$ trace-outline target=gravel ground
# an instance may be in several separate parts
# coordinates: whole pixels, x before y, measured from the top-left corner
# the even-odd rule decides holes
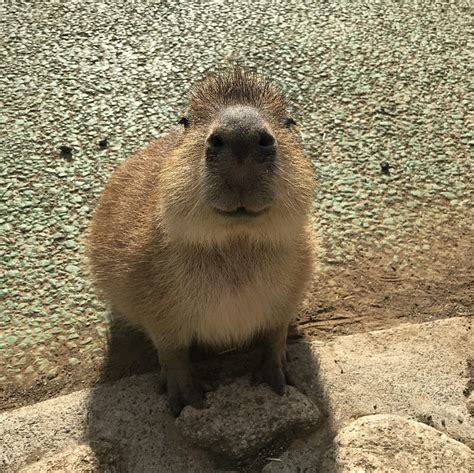
[[[0,317],[0,381],[20,385],[55,375],[66,365],[73,371],[87,359],[101,357],[107,324],[105,307],[94,296],[81,271],[81,237],[102,186],[113,167],[145,143],[176,124],[190,86],[206,73],[234,60],[277,79],[286,89],[320,182],[314,208],[319,213],[323,263],[335,265],[356,259],[363,254],[384,253],[394,262],[412,264],[432,250],[433,238],[460,234],[472,239],[473,177],[470,150],[473,144],[471,61],[468,45],[473,10],[467,2],[384,2],[375,6],[367,2],[298,1],[206,2],[166,2],[6,2],[1,7],[3,40],[1,59],[6,68],[1,80],[2,109],[2,145],[0,207],[3,311]]]

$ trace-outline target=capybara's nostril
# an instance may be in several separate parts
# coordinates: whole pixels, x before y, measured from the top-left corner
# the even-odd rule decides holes
[[[259,146],[267,148],[267,147],[271,147],[275,145],[275,139],[271,134],[266,131],[261,131],[260,133]]]
[[[213,134],[209,136],[207,140],[208,146],[212,147],[213,148],[220,148],[224,146],[224,142],[222,138],[219,134],[213,133]]]

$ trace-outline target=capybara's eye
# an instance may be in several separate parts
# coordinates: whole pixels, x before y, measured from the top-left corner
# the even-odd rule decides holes
[[[222,139],[219,135],[215,134],[212,134],[208,139],[207,141],[209,145],[213,148],[221,148],[224,144]]]
[[[259,145],[263,147],[270,147],[274,145],[275,143],[275,139],[272,135],[267,132],[264,131],[260,133],[260,136]]]
[[[286,118],[285,118],[283,123],[285,127],[290,128],[298,123],[292,118],[288,117]]]
[[[179,122],[178,123],[183,125],[185,127],[183,128],[188,128],[190,126],[190,122],[188,118],[184,116],[179,120]]]

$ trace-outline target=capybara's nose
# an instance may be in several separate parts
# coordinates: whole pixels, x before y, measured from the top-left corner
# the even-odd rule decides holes
[[[275,138],[257,110],[248,106],[232,106],[226,108],[218,117],[206,141],[207,151],[207,156],[209,160],[219,160],[219,158],[228,161],[266,163],[272,162],[275,158],[276,154],[277,143]]]

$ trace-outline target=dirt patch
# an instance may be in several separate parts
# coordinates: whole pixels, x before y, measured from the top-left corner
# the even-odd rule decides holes
[[[352,263],[345,266],[326,267],[314,281],[310,294],[298,318],[297,329],[301,335],[322,340],[330,339],[335,336],[388,328],[402,323],[413,322],[422,322],[457,316],[474,316],[474,251],[471,242],[467,238],[460,241],[438,242],[432,256],[427,255],[423,258],[407,258],[403,263],[395,263],[390,255],[362,256]]]

